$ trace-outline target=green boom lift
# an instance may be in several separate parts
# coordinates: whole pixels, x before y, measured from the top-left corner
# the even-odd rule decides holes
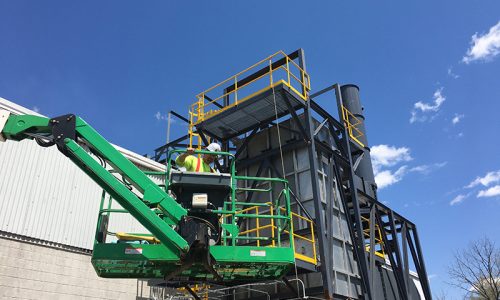
[[[0,110],[0,141],[34,139],[42,147],[54,146],[104,189],[99,215],[92,257],[92,263],[99,277],[116,278],[162,278],[169,281],[199,281],[231,284],[282,278],[295,264],[294,255],[288,183],[284,179],[244,177],[236,175],[233,158],[229,174],[217,174],[182,172],[171,167],[171,158],[174,153],[170,153],[165,172],[144,172],[126,158],[81,118],[71,114],[53,118],[28,115],[13,115],[4,110]],[[106,242],[109,215],[128,212],[150,232],[146,234],[127,233],[120,235],[118,241]],[[237,195],[248,191],[270,193],[278,197],[269,203],[250,203],[237,200]],[[241,220],[254,221],[268,222],[267,229],[268,235],[255,234],[255,230],[240,231]],[[104,205],[106,196],[118,202],[124,209],[113,209]],[[263,189],[248,188],[250,182],[265,181],[271,188]],[[158,185],[151,179],[150,175],[165,176],[164,184]],[[250,213],[249,207],[259,207],[267,213]],[[226,152],[217,152],[218,155],[232,156]],[[206,152],[197,150],[198,155]]]

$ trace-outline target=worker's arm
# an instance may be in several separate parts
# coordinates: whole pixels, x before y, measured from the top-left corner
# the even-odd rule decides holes
[[[186,158],[189,156],[194,154],[194,148],[187,148],[187,151],[178,156],[175,161],[176,161],[176,165],[181,166],[179,167],[183,167],[185,166]]]

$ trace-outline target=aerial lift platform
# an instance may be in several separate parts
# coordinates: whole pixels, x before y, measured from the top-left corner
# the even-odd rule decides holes
[[[98,221],[92,258],[92,263],[99,277],[114,278],[161,278],[167,280],[187,282],[217,282],[227,284],[280,278],[294,266],[294,257],[289,192],[286,181],[275,178],[250,178],[237,176],[233,164],[228,174],[203,174],[173,170],[170,159],[165,172],[148,173],[141,170],[128,160],[81,118],[71,114],[53,118],[28,115],[11,115],[6,111],[0,111],[0,125],[1,139],[19,141],[25,139],[35,139],[39,145],[44,147],[55,146],[104,189]],[[280,189],[278,198],[268,204],[236,202],[236,191],[246,189],[244,181],[254,181],[259,180],[270,182],[272,186]],[[118,242],[106,242],[109,215],[117,213],[131,213],[150,233],[117,233]],[[238,219],[255,218],[270,220],[272,235],[265,237],[255,237],[239,234]],[[249,206],[265,206],[268,213],[254,214],[241,213]],[[154,183],[147,175],[166,175],[165,183],[160,186]],[[124,209],[105,208],[106,200],[116,200]],[[241,245],[242,241],[258,240],[258,246]],[[232,156],[226,152],[209,152],[223,156]],[[194,197],[201,197],[202,201],[194,201]],[[198,155],[208,151],[197,151]]]

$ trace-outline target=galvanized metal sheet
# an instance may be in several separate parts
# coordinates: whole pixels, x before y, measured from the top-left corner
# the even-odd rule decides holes
[[[332,201],[333,206],[332,225],[333,243],[332,247],[333,269],[335,274],[334,285],[338,294],[355,298],[360,287],[359,282],[356,278],[360,274],[353,256],[350,236],[348,230],[346,216],[340,204],[338,187],[336,187],[328,201]],[[311,216],[315,216],[311,179],[309,155],[306,145],[292,150],[283,152],[285,175],[294,194],[301,200],[303,206]],[[262,149],[279,148],[277,141],[277,126],[268,129],[258,133],[249,143],[246,157],[251,158],[258,156],[262,153]],[[334,185],[334,180],[328,177],[329,173],[329,167],[327,163],[322,157],[318,157],[318,178],[320,185],[320,196],[325,204],[327,200],[326,187]],[[280,134],[282,142],[287,141],[283,137],[287,135],[292,136],[288,128],[298,131],[296,124],[288,120],[280,123]],[[322,285],[321,276],[315,276],[309,273],[306,285],[310,287]],[[255,164],[250,165],[246,168],[238,170],[239,174],[254,176],[260,161]],[[278,170],[282,171],[281,158],[278,154],[271,160]],[[292,209],[297,213],[305,215],[301,208],[297,206],[292,198]],[[294,229],[299,230],[305,228],[308,224],[294,224]],[[324,140],[328,139],[326,130],[323,126],[318,135],[324,135]],[[304,245],[296,241],[298,248],[311,245]],[[314,125],[318,126],[321,122],[314,120]],[[248,229],[255,225],[250,222]],[[299,138],[298,134],[294,133],[295,138]],[[309,251],[304,251],[310,255]]]
[[[68,159],[54,147],[42,148],[33,141],[25,140],[20,142],[8,141],[0,144],[0,231],[7,233],[24,236],[40,240],[40,243],[50,242],[85,249],[92,249],[102,189]],[[110,230],[130,232],[147,232],[138,222],[129,215],[123,215],[110,218]],[[162,165],[125,149],[117,147],[120,152],[142,169],[156,171],[164,170]],[[0,109],[6,109],[15,114],[39,114],[4,99],[0,98]],[[163,182],[163,178],[157,176],[153,180],[158,183]],[[113,207],[118,208],[118,204],[114,202]]]

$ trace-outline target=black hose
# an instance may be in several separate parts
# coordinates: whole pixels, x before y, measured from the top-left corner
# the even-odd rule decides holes
[[[35,140],[39,146],[44,147],[49,147],[54,145],[56,143],[52,140],[53,141],[44,141],[43,139],[39,138],[35,138]]]

